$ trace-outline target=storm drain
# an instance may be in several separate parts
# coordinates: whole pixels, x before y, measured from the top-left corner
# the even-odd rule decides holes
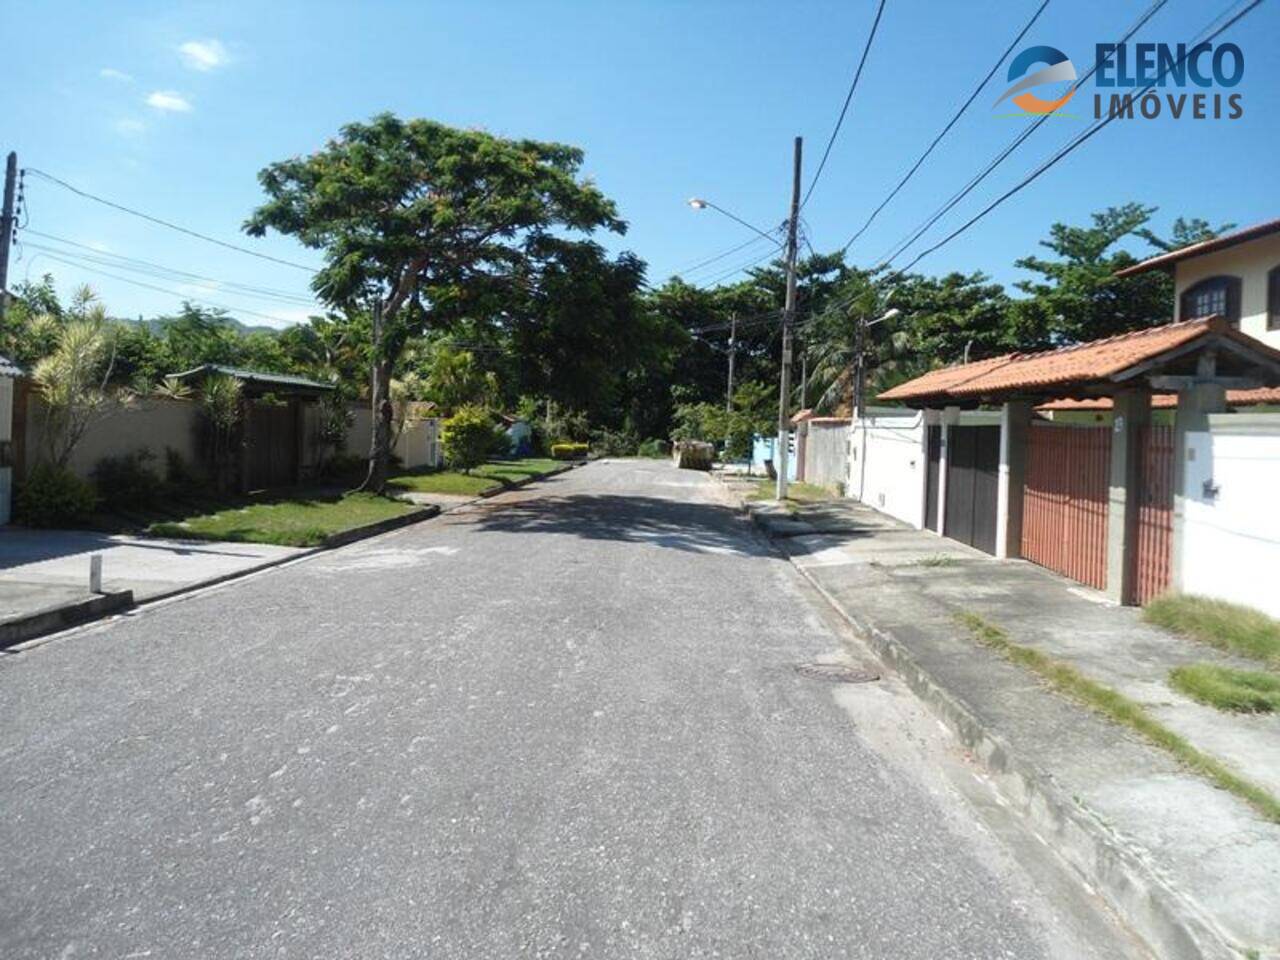
[[[843,664],[831,663],[805,663],[796,665],[794,669],[797,673],[806,678],[831,682],[856,684],[877,681],[881,678],[879,674]]]

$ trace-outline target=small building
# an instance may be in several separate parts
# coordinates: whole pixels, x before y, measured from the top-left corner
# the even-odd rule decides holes
[[[6,358],[0,355],[0,525],[8,524],[11,520],[15,456],[14,446],[15,396],[15,381],[23,375],[23,370]]]
[[[242,403],[237,484],[243,491],[296,484],[302,480],[314,456],[307,426],[307,412],[319,399],[335,389],[333,385],[297,376],[249,370],[214,364],[206,364],[174,375],[177,380],[198,387],[211,376],[220,375],[229,377],[241,383]]]

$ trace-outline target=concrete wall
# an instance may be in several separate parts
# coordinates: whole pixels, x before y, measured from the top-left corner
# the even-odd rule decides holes
[[[1174,307],[1175,313],[1180,310],[1182,292],[1202,279],[1219,275],[1232,275],[1241,278],[1241,331],[1265,342],[1274,347],[1280,347],[1280,330],[1267,331],[1267,275],[1270,270],[1280,265],[1280,235],[1273,235],[1177,263],[1175,277],[1176,293]]]
[[[1274,617],[1280,617],[1280,591],[1276,587],[1276,570],[1280,568],[1280,509],[1276,506],[1280,487],[1280,414],[1209,414],[1209,431],[1187,433],[1183,454],[1185,467],[1185,508],[1178,559],[1181,590],[1254,606]]]
[[[926,470],[925,415],[915,410],[870,409],[866,418],[854,420],[851,429],[846,495],[895,517],[917,528],[924,528]]]
[[[393,451],[405,468],[430,467],[438,467],[443,465],[443,456],[439,436],[439,419],[408,420],[400,433]]]
[[[846,484],[848,475],[849,455],[850,421],[844,420],[829,422],[821,420],[809,422],[806,427],[804,475],[801,479],[807,482],[821,485]]]
[[[753,444],[751,467],[753,472],[764,476],[765,470],[764,461],[773,459],[775,470],[777,465],[774,449],[776,445],[776,437],[756,435]],[[788,480],[794,481],[796,477],[795,433],[793,430],[789,435],[788,472]]]
[[[104,457],[122,455],[146,448],[156,456],[152,466],[163,475],[166,448],[174,448],[190,465],[200,464],[199,437],[199,406],[192,402],[149,398],[124,407],[93,423],[73,450],[68,466],[77,475],[88,478],[97,462]],[[36,462],[44,448],[45,407],[37,393],[32,393],[28,401],[26,434],[27,466]]]

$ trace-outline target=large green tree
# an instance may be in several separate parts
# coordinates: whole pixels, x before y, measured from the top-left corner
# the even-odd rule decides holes
[[[324,262],[311,284],[319,297],[338,311],[371,307],[371,400],[374,422],[369,471],[362,489],[381,491],[385,485],[392,432],[390,382],[406,342],[427,330],[445,327],[462,317],[493,311],[502,298],[517,295],[536,273],[536,266],[552,237],[604,228],[621,233],[626,229],[612,202],[580,174],[582,150],[556,143],[501,138],[478,130],[462,130],[424,119],[403,120],[385,113],[366,123],[351,123],[314,155],[272,163],[258,175],[267,199],[244,224],[248,233],[260,236],[273,229],[323,252]]]

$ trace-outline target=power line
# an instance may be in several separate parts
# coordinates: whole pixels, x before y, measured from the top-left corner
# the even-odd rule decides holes
[[[286,325],[293,325],[294,321],[244,308],[230,307],[204,298],[187,295],[183,293],[114,274],[104,270],[65,258],[65,256],[44,251],[42,255],[55,261],[143,288],[171,295],[181,300],[195,302],[226,311],[233,317],[237,314],[244,314]]]
[[[160,279],[207,282],[250,295],[297,305],[314,306],[316,298],[274,288],[245,284],[199,274],[137,258],[102,250],[83,243],[40,231],[28,229],[25,233],[86,251],[86,254],[75,254],[83,259],[103,265],[138,273]],[[71,254],[58,248],[32,243],[30,247],[50,252]]]
[[[955,231],[915,257],[910,263],[886,276],[881,282],[892,282],[901,278],[922,259],[955,239],[1004,202],[1029,184],[1108,125],[1117,115],[1109,114],[1106,118],[1100,119],[1063,147],[1056,151],[1029,174]],[[1233,3],[1217,16],[1184,48],[1189,51],[1198,43],[1214,40],[1264,1],[1252,0],[1246,5],[1215,29],[1211,29],[1230,14],[1231,9],[1239,4]],[[1164,69],[1153,81],[1132,97],[1135,103],[1158,84],[1166,73],[1185,60],[1185,52],[1182,59]],[[852,303],[857,294],[851,294],[828,305],[823,312],[842,309]],[[1125,40],[1164,3],[1160,0],[1126,36]],[[887,266],[887,261],[880,265]]]
[[[22,171],[59,186],[79,196],[150,222],[216,245],[267,261],[305,271],[313,274],[317,272],[314,268],[230,243],[106,199],[86,191],[36,168],[27,167]]]
[[[1044,161],[1025,177],[965,223],[937,243],[920,253],[898,273],[903,273],[924,258],[959,236],[984,217],[1032,182],[1117,118],[1119,112],[1109,112],[1107,116],[1097,121],[1090,127]],[[1228,29],[1261,4],[1264,0],[1254,0],[1207,36],[1198,37],[1184,49],[1183,55],[1176,60],[1176,66],[1181,66],[1190,50],[1198,43],[1211,41]],[[1160,82],[1164,76],[1175,64],[1170,64],[1138,93],[1132,95],[1132,101],[1135,105]],[[1220,14],[1213,22],[1222,18]]]
[[[1050,118],[1053,114],[1045,114],[1023,131],[960,190],[907,239],[899,244],[893,252],[880,258],[881,263],[888,264],[897,258],[984,180],[1010,155]],[[1156,0],[1153,4],[1144,12],[1122,37],[1119,43],[1125,43],[1166,4],[1168,0]],[[1079,90],[1096,71],[1097,61],[1076,83],[1072,90]]]
[[[806,205],[816,186],[825,166],[848,110],[862,74],[886,4],[886,0],[880,0],[876,14],[847,94],[819,164],[800,205],[801,209]]]
[[[749,247],[760,242],[765,238],[755,236],[740,244],[709,258],[703,260],[692,265],[671,271],[671,276],[686,276]]]
[[[1050,0],[1044,0],[1030,18],[1000,55],[991,68],[960,107],[898,183],[873,211],[864,223],[843,247],[844,252],[862,236],[883,209],[902,189],[964,114],[994,75],[1000,66],[1035,23],[1049,4]]]

